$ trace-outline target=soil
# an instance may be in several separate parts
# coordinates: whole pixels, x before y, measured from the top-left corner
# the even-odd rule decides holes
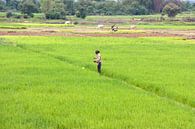
[[[10,35],[27,36],[80,36],[87,37],[85,36],[92,37],[170,37],[179,36],[181,35],[171,34],[163,34],[155,32],[156,33],[140,33],[124,34],[102,34],[96,33],[98,34],[94,33],[76,33],[78,34],[71,33],[67,33],[51,31],[43,31],[39,32],[31,31],[0,31],[0,34],[1,36],[6,35]]]
[[[195,30],[189,31],[183,31],[165,30],[145,30],[145,33],[139,33],[123,34],[115,33],[117,34],[110,33],[106,34],[100,33],[74,33],[62,32],[54,30],[40,30],[42,29],[34,30],[24,30],[20,31],[14,30],[2,30],[1,28],[0,32],[0,36],[10,35],[15,36],[56,36],[73,37],[125,37],[129,38],[144,37],[182,37],[188,39],[195,39]]]

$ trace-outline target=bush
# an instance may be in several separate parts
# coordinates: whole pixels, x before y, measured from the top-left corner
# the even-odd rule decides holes
[[[9,18],[13,16],[12,12],[7,12],[6,15],[7,18]]]
[[[15,13],[14,18],[19,19],[23,18],[22,17],[22,15],[20,14],[16,14]]]
[[[65,19],[66,18],[65,15],[64,15],[59,12],[49,11],[51,12],[45,13],[46,20],[47,19]]]
[[[32,14],[25,14],[24,13],[23,18],[27,19],[28,18],[33,18],[35,16]]]
[[[27,19],[28,18],[30,17],[26,14],[24,14],[23,18]]]
[[[78,11],[76,11],[75,15],[77,16],[75,17],[80,17],[80,12]]]
[[[32,18],[35,16],[33,15],[35,14],[31,13],[27,15]]]
[[[47,20],[48,19],[59,19],[60,17],[58,13],[53,12],[49,12],[45,14]]]
[[[76,17],[84,19],[86,18],[86,10],[84,8],[80,8],[80,9],[76,11]]]
[[[80,24],[77,22],[79,21],[76,21],[72,23],[75,25]]]
[[[167,14],[169,18],[170,17],[174,17],[180,12],[181,8],[177,5],[174,3],[169,3],[166,5],[165,6],[163,9],[163,14]]]

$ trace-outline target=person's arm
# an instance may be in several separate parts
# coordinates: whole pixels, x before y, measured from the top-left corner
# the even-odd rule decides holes
[[[94,59],[93,62],[96,63],[97,61],[96,62],[97,58],[97,57],[92,58]]]

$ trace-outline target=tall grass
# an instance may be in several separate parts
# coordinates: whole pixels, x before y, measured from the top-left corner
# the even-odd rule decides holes
[[[163,95],[168,96],[184,103],[195,106],[194,100],[195,96],[194,91],[194,85],[195,85],[193,80],[195,76],[194,72],[195,68],[193,67],[194,61],[193,59],[195,54],[193,50],[195,46],[193,41],[186,41],[181,39],[175,38],[137,38],[135,39],[123,38],[73,38],[53,37],[55,38],[39,37],[35,38],[29,37],[17,38],[19,37],[12,37],[8,40],[21,44],[27,45],[31,49],[35,49],[45,53],[51,54],[57,56],[61,56],[70,60],[76,61],[82,66],[90,66],[94,65],[89,61],[92,59],[93,55],[95,49],[99,49],[103,51],[103,58],[105,62],[104,67],[104,71],[114,76],[120,76],[124,79],[130,83],[137,85],[142,88],[151,90]]]
[[[143,129],[148,128],[152,129],[171,128],[184,128],[193,129],[195,126],[195,116],[194,112],[190,106],[185,106],[174,102],[175,96],[183,98],[185,95],[188,102],[193,102],[194,98],[194,71],[194,55],[194,46],[193,42],[180,40],[182,39],[166,38],[140,38],[136,39],[120,38],[75,38],[53,37],[21,37],[7,36],[4,41],[4,45],[0,45],[0,83],[0,116],[0,128],[10,129],[11,128],[17,129],[36,128],[44,128],[92,129],[113,129],[136,128]],[[100,49],[102,53],[103,63],[103,76],[97,75],[95,65],[92,62],[94,49]],[[160,97],[154,94],[153,89],[158,87],[165,97]],[[146,86],[147,89],[143,90],[135,88],[135,84],[141,87]],[[6,40],[9,45],[5,45]]]

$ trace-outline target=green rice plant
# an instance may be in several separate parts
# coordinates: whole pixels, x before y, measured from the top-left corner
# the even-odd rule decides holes
[[[24,25],[12,23],[1,23],[0,26],[0,28],[5,29],[26,29],[26,27]]]
[[[194,82],[192,81],[194,78],[193,67],[185,67],[187,63],[190,66],[193,64],[194,46],[193,41],[186,41],[181,39],[175,38],[138,38],[134,39],[124,38],[74,38],[52,37],[54,38],[40,37],[35,38],[29,37],[9,37],[8,39],[12,41],[20,44],[24,44],[38,50],[57,56],[61,56],[68,59],[72,61],[79,62],[82,60],[82,66],[91,66],[88,60],[92,58],[93,52],[97,48],[102,50],[105,55],[105,60],[104,71],[108,74],[112,76],[121,78],[126,81],[144,89],[154,92],[160,95],[164,95],[173,99],[190,105],[195,106],[194,102],[195,98],[194,89]],[[115,68],[114,65],[121,66]],[[85,57],[79,56],[80,55],[85,55]]]
[[[0,28],[7,29],[24,29],[29,28],[44,27],[74,27],[74,25],[70,24],[53,24],[39,23],[6,23],[4,22],[0,24]]]
[[[28,27],[72,27],[75,25],[71,24],[53,24],[39,23],[18,23],[18,25],[22,25]]]
[[[148,128],[153,129],[164,129],[181,128],[194,129],[195,125],[195,115],[193,102],[194,100],[194,64],[194,41],[185,41],[179,38],[138,38],[134,39],[126,38],[75,38],[59,37],[23,36],[19,37],[13,36],[3,36],[4,45],[0,45],[0,83],[0,116],[0,128],[7,129],[13,128],[16,129],[36,128],[83,129],[129,129],[131,128],[144,129]],[[95,49],[100,49],[103,61],[103,71],[102,75],[97,74],[96,69],[96,65],[92,63]],[[186,100],[181,102],[179,98],[186,98]]]

